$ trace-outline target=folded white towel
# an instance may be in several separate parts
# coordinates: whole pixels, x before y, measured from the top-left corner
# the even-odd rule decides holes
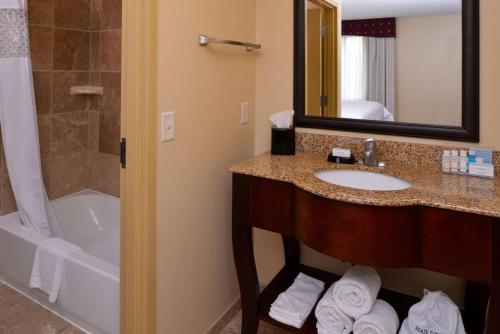
[[[270,317],[278,321],[297,328],[301,328],[303,324],[314,307],[319,296],[324,288],[324,283],[321,281],[313,278],[301,273],[299,273],[294,282],[286,291],[280,294],[272,305],[269,313]]]
[[[342,312],[333,300],[332,295],[335,284],[332,284],[323,297],[318,303],[315,312],[316,317],[318,321],[317,325],[318,333],[333,334],[348,334],[352,332],[353,326],[353,319]]]
[[[353,326],[354,334],[396,334],[399,327],[399,319],[397,313],[391,305],[382,300],[376,300],[372,310],[368,314],[364,315],[357,319]]]
[[[357,265],[348,270],[347,272],[336,284],[332,293],[333,299],[341,310],[347,315],[356,319],[365,314],[370,312],[377,298],[378,293],[381,287],[381,278],[373,268],[359,265]]]
[[[64,266],[64,260],[71,255],[81,250],[81,248],[64,240],[57,238],[52,238],[42,241],[37,247],[29,286],[32,288],[38,288],[49,295],[49,302],[54,303],[57,299],[61,285]]]
[[[405,334],[437,333],[442,334],[466,334],[459,308],[453,302],[444,292],[431,292],[424,289],[424,296],[420,302],[412,306],[409,311],[408,318],[404,321],[399,334]]]
[[[273,313],[272,310],[269,314],[271,318],[289,326],[291,326],[297,328],[301,328],[307,318],[300,321],[296,321],[285,317],[279,314]]]

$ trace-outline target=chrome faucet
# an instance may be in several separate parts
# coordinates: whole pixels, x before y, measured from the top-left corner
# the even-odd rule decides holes
[[[377,157],[375,140],[370,138],[364,141],[365,149],[365,153],[363,161],[364,164],[368,166],[378,167],[379,163]]]

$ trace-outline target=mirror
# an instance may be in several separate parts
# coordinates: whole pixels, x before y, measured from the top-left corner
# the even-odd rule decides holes
[[[478,141],[479,137],[478,56],[479,52],[478,29],[478,0],[295,0],[295,108],[297,113],[296,122],[298,126],[382,133],[457,140]]]

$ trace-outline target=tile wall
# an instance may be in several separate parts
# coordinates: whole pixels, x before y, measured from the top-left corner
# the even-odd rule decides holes
[[[119,158],[121,75],[121,0],[29,0],[28,15],[31,52],[44,180],[50,199],[56,198],[88,188],[119,196]],[[6,214],[16,209],[5,163],[4,155],[1,151],[0,170],[0,214]],[[70,96],[70,87],[90,84],[104,86],[104,95],[100,97]]]

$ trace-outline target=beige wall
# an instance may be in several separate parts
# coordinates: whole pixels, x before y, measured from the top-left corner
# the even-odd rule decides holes
[[[157,259],[157,305],[158,333],[198,334],[206,332],[213,324],[239,296],[233,263],[231,241],[231,175],[227,170],[229,165],[252,155],[254,143],[253,112],[250,113],[250,125],[240,125],[240,102],[250,102],[250,109],[253,110],[255,82],[255,53],[248,53],[242,48],[220,45],[205,47],[198,46],[198,35],[202,33],[224,38],[253,41],[255,37],[255,2],[243,0],[220,0],[215,3],[210,1],[183,0],[179,1],[158,1],[158,112],[175,111],[175,141],[159,144],[158,150]]]
[[[292,44],[288,42],[292,35],[292,2],[285,0],[275,1],[257,0],[257,23],[257,37],[266,40],[266,52],[259,57],[256,66],[256,106],[255,153],[261,153],[269,150],[269,138],[270,134],[268,116],[284,106],[288,107],[292,106],[292,65],[293,61]],[[500,150],[500,132],[498,128],[500,117],[498,110],[500,103],[500,63],[498,59],[500,48],[497,35],[500,25],[496,15],[500,10],[500,2],[496,0],[482,0],[481,5],[481,109],[481,145],[491,147]],[[421,270],[383,271],[384,285],[417,295],[423,286],[446,290],[458,303],[461,299],[463,284],[461,280]],[[255,243],[259,275],[262,281],[267,282],[283,263],[283,258],[280,240],[276,235],[267,232],[257,231]],[[380,138],[400,141],[452,145],[471,145],[467,143],[448,142],[436,140],[406,138],[402,137],[377,135],[310,129],[298,129],[299,131],[308,132]],[[343,264],[304,248],[303,256],[304,262],[337,272],[342,272],[345,268]],[[264,90],[265,86],[273,89]],[[279,70],[270,71],[275,68]]]
[[[462,38],[461,15],[452,15],[448,16],[437,16],[397,18],[397,36],[395,46],[396,74],[396,120],[404,122],[451,125],[460,126],[461,122],[462,87],[461,83],[462,63]]]

